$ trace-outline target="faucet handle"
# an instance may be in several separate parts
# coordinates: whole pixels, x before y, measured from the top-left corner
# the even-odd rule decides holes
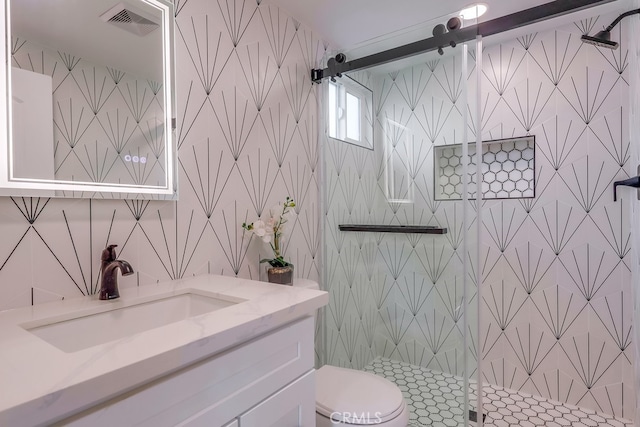
[[[116,252],[114,248],[118,246],[119,245],[111,244],[113,245],[109,245],[102,251],[101,261],[111,262],[116,260],[117,259]]]

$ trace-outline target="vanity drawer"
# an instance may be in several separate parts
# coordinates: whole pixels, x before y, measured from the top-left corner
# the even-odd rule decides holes
[[[72,426],[111,427],[115,425],[139,425],[153,427],[186,425],[206,413],[207,425],[211,427],[223,426],[312,369],[314,361],[314,321],[312,317],[307,317],[256,339],[183,369],[81,413],[58,424]]]
[[[314,371],[312,371],[269,398],[243,415],[239,419],[242,427],[315,427],[316,415],[316,405]]]
[[[244,414],[239,417],[240,426],[245,427],[313,427],[315,423],[315,372],[314,369],[268,398]],[[208,427],[216,425],[215,419],[218,408],[214,405],[195,415],[178,426],[180,427]]]

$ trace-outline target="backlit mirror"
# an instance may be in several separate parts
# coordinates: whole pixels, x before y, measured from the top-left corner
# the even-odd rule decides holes
[[[173,77],[173,5],[165,0],[10,0],[5,2],[4,19],[6,39],[3,53],[9,66],[2,77],[6,102],[0,114],[8,130],[0,148],[7,153],[7,162],[0,162],[0,185],[3,194],[84,197],[114,196],[135,197],[175,196],[175,148],[172,125],[174,112]]]

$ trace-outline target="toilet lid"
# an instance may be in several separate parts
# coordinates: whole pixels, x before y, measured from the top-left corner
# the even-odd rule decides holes
[[[316,371],[316,409],[318,413],[333,420],[351,424],[368,425],[374,425],[394,419],[403,411],[405,403],[401,392],[396,385],[384,378],[367,372],[326,365]]]

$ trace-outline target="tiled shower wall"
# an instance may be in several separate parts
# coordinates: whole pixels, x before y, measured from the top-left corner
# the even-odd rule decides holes
[[[109,243],[119,244],[118,255],[133,265],[137,274],[119,279],[122,288],[210,272],[256,279],[259,275],[258,259],[268,256],[267,246],[242,231],[241,222],[255,220],[263,211],[289,195],[295,199],[297,216],[286,243],[286,257],[295,263],[295,276],[317,279],[319,246],[317,110],[316,96],[307,72],[323,57],[325,46],[309,29],[267,2],[251,0],[177,0],[176,7],[177,84],[179,167],[179,202],[0,197],[0,287],[2,291],[0,310],[95,293],[98,286],[100,252]],[[84,76],[80,73],[82,61],[75,67],[67,67],[60,58],[51,58],[67,75],[68,82],[78,82],[78,91],[84,90]],[[119,97],[115,81],[107,78],[104,93]],[[121,119],[134,120],[123,110]],[[44,69],[52,70],[56,64],[44,64]],[[90,72],[88,86],[93,88],[93,76]],[[92,111],[88,101],[85,110]]]
[[[460,55],[432,59],[418,66],[383,76],[361,73],[356,78],[374,89],[376,124],[375,152],[330,141],[327,152],[327,283],[332,293],[327,315],[328,363],[361,368],[377,355],[455,374],[463,373],[462,353],[467,350],[474,359],[478,343],[484,364],[483,379],[494,384],[628,418],[632,417],[635,404],[632,334],[631,246],[628,207],[630,192],[621,193],[622,202],[612,202],[611,181],[635,175],[630,159],[628,122],[629,62],[625,21],[614,30],[616,40],[622,40],[619,50],[603,50],[580,42],[580,35],[596,31],[616,16],[601,16],[543,33],[530,34],[506,43],[484,46],[481,100],[482,116],[477,118],[472,106],[469,139],[475,141],[474,124],[481,119],[483,141],[526,135],[536,135],[536,198],[484,201],[480,266],[473,260],[472,271],[482,270],[482,334],[475,334],[477,314],[467,309],[472,348],[463,349],[462,294],[462,202],[433,200],[433,145],[462,143],[462,118],[468,107],[461,102],[462,86],[468,84],[470,97],[476,92],[473,49],[468,74],[462,76]],[[337,223],[435,224],[449,229],[444,236],[392,235],[337,232]],[[386,201],[383,144],[390,144],[397,155],[395,193],[412,202]],[[384,122],[390,120],[400,125],[385,134]]]
[[[638,36],[640,32],[640,24],[639,20],[633,20],[630,24],[629,50],[630,54],[630,111],[630,129],[640,129],[640,44]],[[630,265],[633,277],[637,277],[640,272],[640,227],[631,226],[631,239],[632,245]],[[634,350],[636,372],[635,379],[635,391],[640,390],[640,377],[637,370],[640,365],[640,354],[638,350],[640,342],[640,329],[636,327],[633,331],[632,340],[632,346]],[[630,136],[631,152],[630,161],[631,169],[640,164],[640,132],[631,132]],[[632,297],[635,313],[640,313],[640,287],[632,285]],[[640,201],[632,198],[629,213],[631,218],[637,218],[640,214]],[[636,415],[640,410],[640,393],[636,392],[635,401]],[[634,0],[633,5],[634,9],[640,7],[640,1]]]

